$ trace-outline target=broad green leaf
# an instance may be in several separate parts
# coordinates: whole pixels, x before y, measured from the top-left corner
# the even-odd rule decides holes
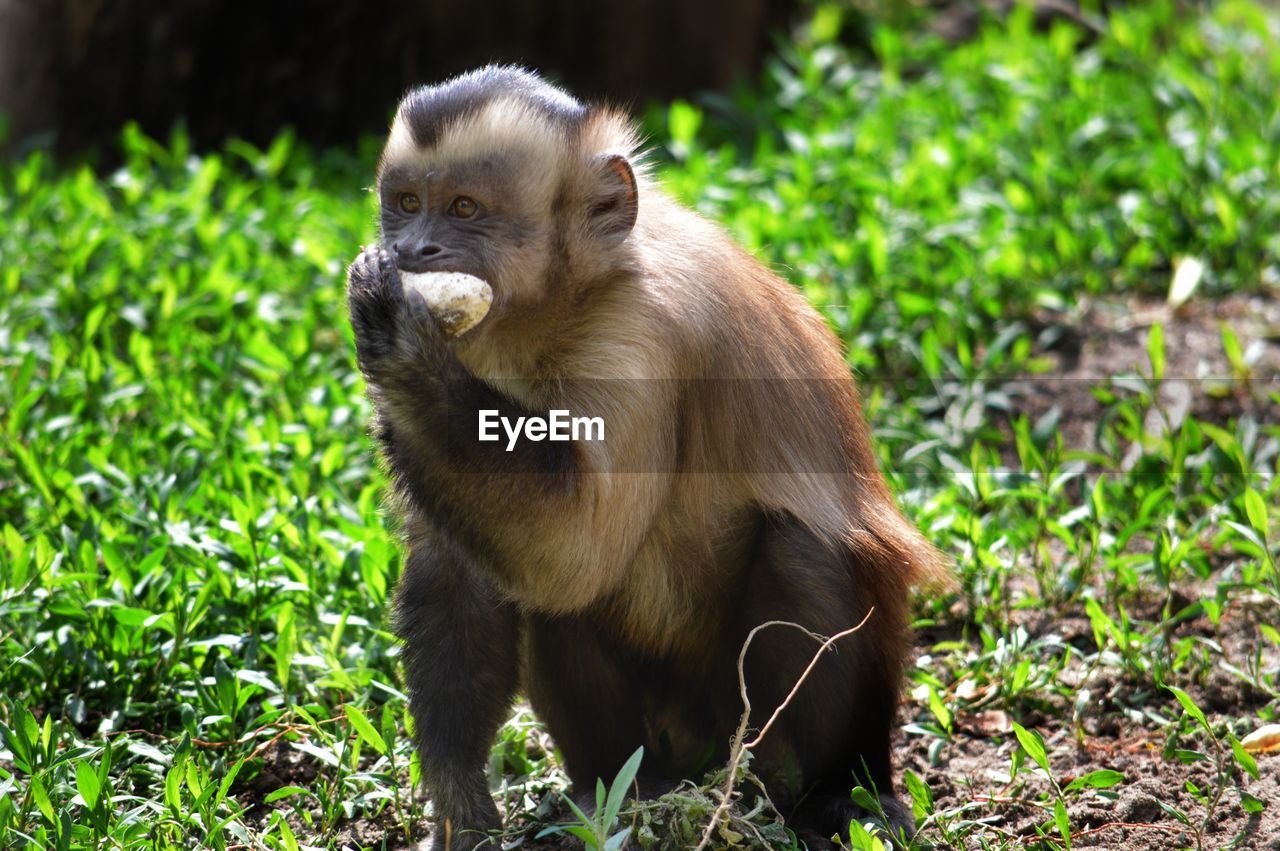
[[[567,832],[583,841],[586,848],[597,848],[599,847],[596,835],[592,831],[585,827],[574,825],[563,828]]]
[[[1256,815],[1263,813],[1268,806],[1267,802],[1260,799],[1247,792],[1241,791],[1240,795],[1241,799],[1241,807],[1247,814]]]
[[[1230,326],[1224,322],[1220,327],[1221,335],[1224,351],[1232,368],[1238,373],[1245,371],[1246,367],[1242,348],[1238,337]]]
[[[1210,726],[1205,715],[1186,692],[1179,688],[1172,686],[1166,685],[1165,688],[1171,692],[1189,715],[1207,732],[1212,733]]]
[[[882,841],[863,826],[856,818],[850,821],[848,834],[852,851],[886,851],[886,847]]]
[[[21,771],[29,774],[35,772],[35,766],[33,760],[33,747],[26,742],[23,736],[19,731],[20,727],[11,728],[0,722],[0,738],[13,755],[16,763]]]
[[[1023,749],[1032,760],[1051,777],[1051,772],[1044,744],[1038,733],[1026,729],[1015,722],[1011,722],[1015,735]]]
[[[943,701],[941,696],[936,688],[931,685],[928,689],[928,705],[930,710],[937,720],[940,726],[949,733],[952,731],[952,727],[953,719],[952,714]]]
[[[1069,820],[1065,805],[1061,798],[1057,798],[1054,803],[1054,822],[1065,845],[1068,850],[1071,848],[1071,833]]]
[[[381,735],[368,720],[362,711],[350,704],[346,704],[343,708],[348,721],[358,734],[360,738],[368,743],[381,755],[386,755],[388,751],[387,746]]]
[[[1237,764],[1254,780],[1259,780],[1259,771],[1256,762],[1252,754],[1247,751],[1241,743],[1234,735],[1228,734],[1228,740]]]
[[[934,812],[934,802],[931,790],[917,774],[909,769],[904,771],[904,783],[912,799],[915,818],[918,822]]]
[[[870,793],[864,786],[855,786],[851,793],[851,797],[854,803],[869,813],[879,813],[881,806],[877,798]]]
[[[51,824],[57,824],[54,810],[43,782],[39,776],[34,776],[30,778],[29,790],[37,807],[45,818]]]
[[[1268,513],[1266,504],[1261,495],[1253,487],[1245,489],[1244,498],[1244,504],[1249,522],[1252,528],[1257,532],[1259,536],[1265,539],[1268,533]]]
[[[1162,326],[1159,322],[1151,326],[1148,337],[1147,350],[1153,378],[1159,380],[1163,378],[1165,367],[1165,352]]]
[[[181,787],[184,770],[183,766],[175,763],[166,773],[165,780],[165,804],[171,814],[176,818],[180,817],[182,810],[182,804]]]
[[[227,796],[238,775],[247,761],[247,758],[243,758],[233,763],[224,775],[218,785],[217,792],[214,799],[214,807],[220,806]]]
[[[641,745],[627,760],[617,774],[608,792],[608,796],[603,815],[603,824],[608,830],[612,827],[626,797],[630,793],[632,784],[638,772],[644,753],[644,749]]]
[[[309,789],[294,785],[279,787],[267,795],[264,799],[264,803],[270,804],[280,800],[298,795],[314,795]]]
[[[22,738],[27,751],[34,757],[37,744],[40,736],[39,725],[33,713],[25,707],[19,706],[17,710],[17,730],[21,731]]]
[[[1121,772],[1110,769],[1101,769],[1086,773],[1072,781],[1065,787],[1065,791],[1070,791],[1087,788],[1109,788],[1123,782],[1124,776]]]
[[[609,837],[604,846],[605,851],[618,851],[623,848],[630,835],[632,828],[628,826],[617,833]]]
[[[100,789],[99,779],[95,770],[86,761],[82,760],[76,765],[76,780],[77,788],[88,809],[92,810],[96,807]]]
[[[280,819],[278,825],[282,840],[287,851],[300,851],[300,846],[294,833],[285,819]]]

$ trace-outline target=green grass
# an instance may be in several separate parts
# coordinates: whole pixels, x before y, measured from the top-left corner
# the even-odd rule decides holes
[[[1161,1],[1117,13],[1094,45],[1063,25],[1037,34],[1024,14],[964,45],[946,48],[912,28],[871,28],[871,57],[838,42],[840,7],[823,5],[750,93],[651,110],[648,125],[667,186],[731,230],[820,304],[849,345],[886,466],[908,511],[959,564],[956,597],[920,601],[921,624],[930,630],[904,712],[916,768],[907,779],[929,839],[945,847],[1062,847],[1079,826],[1078,804],[1133,780],[1090,772],[1078,783],[1054,749],[1094,736],[1097,717],[1119,716],[1156,736],[1162,766],[1191,765],[1177,843],[1206,846],[1214,812],[1278,806],[1248,792],[1255,773],[1236,740],[1280,713],[1278,533],[1279,392],[1235,331],[1218,337],[1226,413],[1178,412],[1167,394],[1185,360],[1153,326],[1132,359],[1095,383],[1097,440],[1072,446],[1058,427],[1070,406],[1029,415],[1013,379],[1045,372],[1063,329],[1089,330],[1085,305],[1164,293],[1181,257],[1199,258],[1208,269],[1188,308],[1251,294],[1275,297],[1280,270],[1280,24],[1249,2],[1228,2],[1192,15]],[[55,165],[41,153],[0,168],[0,848],[324,847],[401,842],[425,824],[384,605],[400,564],[388,527],[343,305],[343,267],[375,233],[370,186],[377,140],[352,151],[318,152],[285,135],[264,152],[241,143],[194,154],[180,132],[162,144],[126,130],[117,172]],[[998,709],[1020,726],[1003,730],[1005,794],[1028,807],[1043,836],[1030,842],[983,821],[997,805],[932,796],[919,775],[962,739],[962,719]],[[517,715],[493,751],[500,793],[524,821],[542,821],[564,780],[539,728]],[[682,805],[630,815],[642,840],[700,833],[707,799],[688,794]],[[1250,698],[1201,714],[1207,687],[1224,669]],[[1105,694],[1081,689],[1081,674],[1104,674]],[[1051,626],[1073,618],[1083,635],[1064,639]]]

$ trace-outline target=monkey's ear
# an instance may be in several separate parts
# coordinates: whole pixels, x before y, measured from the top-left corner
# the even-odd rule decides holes
[[[638,197],[636,181],[632,167],[624,156],[617,154],[598,154],[593,162],[595,181],[589,200],[589,215],[593,228],[604,238],[611,241],[620,241],[630,232],[636,221],[638,209]]]

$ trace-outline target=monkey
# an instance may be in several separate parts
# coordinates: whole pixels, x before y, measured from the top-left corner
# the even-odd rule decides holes
[[[898,509],[876,461],[858,392],[837,338],[800,292],[735,243],[723,229],[666,195],[646,163],[635,126],[622,109],[582,102],[521,66],[490,66],[408,92],[398,107],[377,169],[380,239],[362,250],[348,269],[347,300],[357,359],[374,412],[371,430],[387,470],[406,554],[392,605],[422,768],[437,823],[429,848],[473,848],[502,823],[484,775],[490,747],[517,694],[523,694],[552,737],[576,790],[610,779],[638,746],[645,749],[637,784],[642,796],[660,793],[724,760],[742,711],[736,659],[750,630],[768,621],[786,621],[826,637],[867,621],[825,653],[757,748],[752,765],[787,823],[817,846],[864,813],[850,801],[854,785],[875,789],[887,828],[911,834],[913,816],[894,791],[890,745],[906,652],[910,587],[945,575],[946,559]],[[812,635],[777,626],[756,635],[743,666],[756,730],[787,697],[816,650]],[[446,338],[420,297],[401,286],[401,273],[465,272],[491,284],[489,314],[461,337]],[[603,441],[480,441],[477,416],[544,417],[557,409],[602,419]]]

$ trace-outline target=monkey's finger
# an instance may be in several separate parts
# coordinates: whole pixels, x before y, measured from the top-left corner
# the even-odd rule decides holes
[[[446,336],[441,321],[431,310],[425,297],[410,286],[403,290],[403,300],[405,307],[403,314],[407,328],[419,348],[424,352],[437,351],[445,344]]]
[[[403,289],[398,270],[389,254],[378,246],[370,246],[363,249],[348,270],[348,299],[353,309],[357,302],[368,301],[393,315],[398,312],[403,301]]]
[[[402,297],[406,306],[406,312],[409,318],[416,324],[435,328],[437,323],[423,295],[412,288],[402,288]]]
[[[348,289],[368,289],[378,275],[378,263],[376,251],[369,247],[364,247],[348,267],[347,271]]]
[[[400,273],[393,255],[382,246],[375,246],[375,261],[379,276],[387,285],[398,292],[402,287]]]

